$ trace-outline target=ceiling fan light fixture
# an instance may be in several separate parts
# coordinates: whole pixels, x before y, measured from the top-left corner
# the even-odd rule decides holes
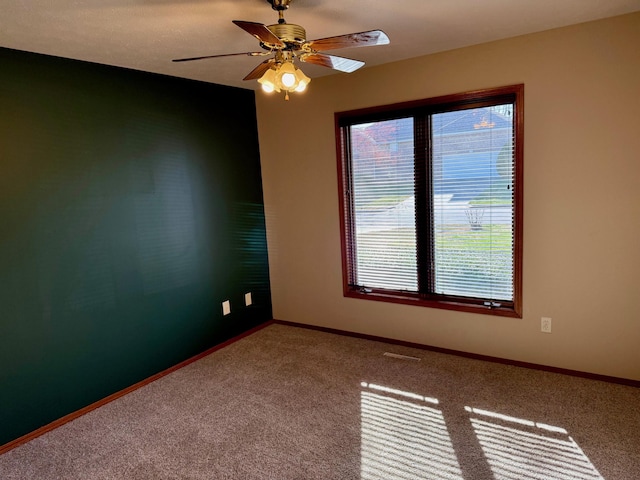
[[[272,93],[273,91],[280,92],[280,88],[278,87],[278,83],[276,77],[276,71],[270,67],[257,82],[261,84],[263,90],[267,93]]]
[[[311,80],[309,77],[304,74],[301,69],[296,69],[296,75],[298,83],[298,84],[294,91],[298,92],[302,92],[304,91]]]
[[[284,90],[287,95],[291,92],[303,92],[311,80],[304,72],[295,66],[291,60],[287,60],[277,64],[266,71],[258,81],[265,93],[280,92]]]
[[[263,83],[262,86],[262,90],[267,93],[272,93],[275,89],[273,85],[269,83]]]
[[[296,69],[292,62],[287,61],[281,65],[276,75],[276,79],[281,88],[288,91],[293,91],[298,85],[298,80],[296,76]]]

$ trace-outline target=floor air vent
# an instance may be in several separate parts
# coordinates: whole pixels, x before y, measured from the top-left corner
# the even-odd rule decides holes
[[[409,356],[390,352],[386,352],[382,355],[389,357],[406,360],[415,361],[420,361],[421,359],[417,357]]]

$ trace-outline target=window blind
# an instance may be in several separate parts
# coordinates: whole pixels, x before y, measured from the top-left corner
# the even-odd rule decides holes
[[[513,123],[511,119],[511,104],[493,107],[463,110],[434,114],[431,121],[433,216],[433,256],[435,284],[434,292],[440,294],[484,298],[494,300],[513,300],[513,229],[514,225],[513,206]]]
[[[351,183],[355,226],[354,238],[355,260],[355,282],[356,286],[414,291],[418,289],[416,261],[416,237],[414,187],[415,183],[414,164],[413,118],[396,119],[350,126],[351,153]]]

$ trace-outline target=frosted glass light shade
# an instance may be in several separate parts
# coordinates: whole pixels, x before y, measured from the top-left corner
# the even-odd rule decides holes
[[[276,76],[276,71],[270,68],[263,75],[258,81],[262,86],[262,88],[265,92],[270,93],[274,91],[280,92],[280,88],[278,86]]]
[[[276,76],[276,78],[280,85],[282,89],[290,91],[294,90],[297,86],[298,82],[296,76],[296,69],[292,62],[285,62],[280,68]]]

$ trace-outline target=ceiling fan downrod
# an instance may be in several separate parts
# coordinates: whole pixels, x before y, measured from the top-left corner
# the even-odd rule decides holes
[[[282,24],[286,23],[284,16],[284,11],[288,9],[290,4],[291,0],[267,0],[267,2],[271,4],[273,10],[277,11],[279,15],[278,24]]]

